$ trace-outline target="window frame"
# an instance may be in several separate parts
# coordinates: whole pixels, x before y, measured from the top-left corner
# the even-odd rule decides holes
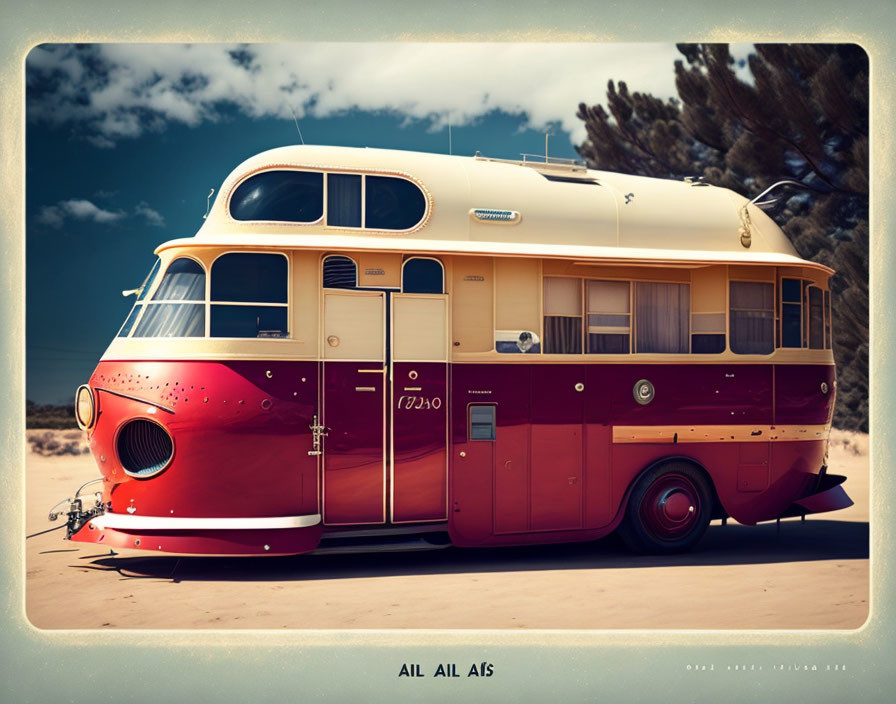
[[[207,304],[209,293],[210,280],[209,269],[205,265],[203,261],[194,255],[184,253],[173,257],[170,261],[165,264],[163,272],[161,266],[161,258],[156,259],[159,263],[159,270],[156,275],[155,281],[151,282],[151,290],[146,291],[142,299],[135,302],[134,307],[140,306],[141,309],[133,322],[129,331],[122,339],[161,339],[153,336],[147,337],[134,335],[142,321],[148,305],[170,305],[174,304],[195,305],[206,304],[203,313],[205,317],[204,324],[204,333],[202,337],[207,337],[209,314]],[[155,300],[155,295],[170,267],[180,259],[188,259],[197,263],[203,271],[204,279],[204,299],[180,300],[165,299]],[[200,339],[200,336],[182,337],[171,338],[174,339]],[[131,311],[126,319],[125,324],[132,313]]]
[[[407,234],[418,230],[425,226],[431,217],[432,207],[432,197],[429,191],[418,179],[407,173],[387,170],[362,170],[331,168],[308,165],[293,165],[279,164],[262,167],[243,176],[229,189],[225,207],[226,216],[231,222],[243,224],[272,224],[282,226],[305,226],[314,225],[321,226],[329,230],[358,232],[362,231],[395,234]],[[313,221],[269,220],[240,220],[232,216],[231,205],[234,194],[249,179],[263,173],[283,171],[321,174],[323,183],[322,192],[322,212],[320,217]],[[366,215],[367,205],[367,176],[388,178],[407,181],[419,190],[424,202],[423,212],[420,219],[411,227],[403,229],[388,229],[368,227]],[[328,196],[329,178],[330,174],[335,175],[361,176],[361,227],[327,224],[329,200]]]
[[[326,225],[327,205],[326,195],[327,187],[327,176],[329,171],[319,167],[284,165],[273,165],[264,167],[248,173],[235,183],[228,193],[226,204],[226,214],[231,222],[245,224],[308,225]],[[321,214],[316,220],[310,221],[278,220],[269,219],[253,220],[243,220],[235,218],[232,213],[231,207],[233,198],[237,190],[250,179],[265,173],[280,171],[304,173],[315,173],[320,174],[322,179]]]
[[[489,403],[472,402],[467,404],[467,442],[496,442],[497,438],[497,403],[493,402]],[[475,408],[491,408],[491,420],[492,438],[473,438],[473,414],[472,409]],[[477,425],[484,425],[480,423]]]
[[[292,257],[287,252],[255,249],[238,249],[220,252],[210,262],[206,279],[206,319],[205,338],[217,340],[291,340],[293,335],[291,315],[293,308]],[[233,254],[257,254],[278,255],[286,259],[286,302],[280,303],[212,301],[210,297],[212,273],[214,265],[220,258]],[[277,337],[228,337],[211,335],[211,307],[212,305],[241,306],[286,308],[286,335]]]
[[[735,355],[744,356],[758,356],[767,357],[775,353],[778,348],[776,330],[777,324],[776,313],[778,308],[779,294],[779,283],[780,277],[776,276],[774,281],[759,279],[733,278],[729,276],[726,295],[727,301],[726,322],[728,331],[726,344],[728,351]],[[740,352],[734,349],[733,343],[732,306],[731,286],[739,283],[752,283],[768,285],[772,287],[772,307],[767,311],[771,313],[772,328],[769,352]],[[737,311],[763,311],[766,309],[752,309],[738,308]]]

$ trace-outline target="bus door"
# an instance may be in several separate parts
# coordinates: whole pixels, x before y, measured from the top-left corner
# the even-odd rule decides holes
[[[329,525],[356,524],[383,524],[386,520],[386,358],[386,295],[383,291],[325,290],[323,296],[323,346],[321,417],[320,422],[327,434],[323,444],[323,522]]]
[[[422,293],[392,293],[391,298],[391,473],[391,522],[447,521],[448,362],[448,303],[446,295]]]

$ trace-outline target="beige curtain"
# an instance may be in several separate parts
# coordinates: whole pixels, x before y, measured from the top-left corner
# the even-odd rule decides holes
[[[688,284],[641,282],[636,284],[636,337],[637,353],[687,353],[689,349],[689,319],[690,305]]]

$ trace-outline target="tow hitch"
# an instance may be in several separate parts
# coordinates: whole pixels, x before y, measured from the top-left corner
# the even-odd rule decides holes
[[[67,502],[68,510],[64,513],[67,517],[66,532],[66,539],[70,539],[75,534],[91,519],[103,514],[106,508],[102,501],[102,492],[95,492],[92,497],[94,502],[93,506],[85,510],[81,494],[82,490],[89,485],[103,481],[102,478],[97,478],[82,485],[75,493],[73,498],[64,499],[53,506],[48,515],[48,520],[52,522],[57,520],[61,512],[56,509]]]

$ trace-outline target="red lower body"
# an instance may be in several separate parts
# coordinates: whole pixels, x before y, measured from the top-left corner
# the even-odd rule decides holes
[[[848,501],[840,488],[820,483],[827,438],[799,440],[754,440],[614,442],[613,427],[739,427],[824,426],[829,422],[833,397],[820,389],[834,386],[832,365],[592,365],[395,363],[390,378],[371,364],[348,362],[182,362],[102,362],[90,380],[100,416],[88,437],[104,482],[103,500],[107,517],[122,516],[123,525],[90,523],[73,535],[74,540],[166,552],[206,554],[289,554],[313,551],[324,533],[351,528],[442,525],[455,545],[474,546],[578,541],[599,538],[617,528],[631,486],[645,469],[668,458],[684,458],[705,470],[722,513],[746,525],[787,515],[797,501],[804,512],[839,509]],[[117,444],[122,426],[137,417],[163,426],[173,439],[173,459],[160,473],[147,478],[131,475],[122,467]],[[494,435],[480,424],[474,432],[472,406],[494,406]],[[657,393],[649,405],[636,404],[631,391],[636,381],[647,378]],[[320,455],[315,455],[311,426],[317,418],[327,429]],[[272,527],[266,520],[281,517],[301,519],[302,527]],[[232,519],[259,519],[258,527],[232,527]],[[202,528],[178,526],[180,518],[206,520]],[[126,516],[141,517],[140,527],[128,527]]]

